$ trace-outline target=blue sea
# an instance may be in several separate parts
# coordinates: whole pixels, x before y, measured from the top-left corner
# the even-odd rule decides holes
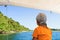
[[[8,35],[4,34],[0,34],[0,40],[32,40],[32,33],[34,32],[19,32],[19,33],[7,34]],[[52,40],[60,40],[60,32],[56,31],[55,30],[52,34]]]
[[[18,33],[14,35],[11,37],[11,34],[10,37],[8,37],[8,40],[32,40],[32,33],[34,32],[21,32],[23,33]],[[52,40],[60,40],[60,32],[55,31],[55,32],[52,33]]]

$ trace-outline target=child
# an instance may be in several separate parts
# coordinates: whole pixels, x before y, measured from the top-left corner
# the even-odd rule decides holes
[[[41,13],[37,15],[36,20],[38,27],[37,25],[37,29],[36,27],[33,33],[33,40],[52,40],[52,32],[47,26],[46,21],[47,19],[45,14],[43,13]]]

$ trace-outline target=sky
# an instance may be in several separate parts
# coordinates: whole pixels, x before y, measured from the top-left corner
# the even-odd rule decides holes
[[[36,20],[36,16],[40,13],[45,13],[47,17],[47,26],[50,28],[60,29],[60,22],[59,24],[60,20],[60,17],[59,19],[60,15],[60,14],[46,10],[39,9],[29,8],[18,6],[11,6],[3,7],[5,6],[0,6],[0,10],[2,13],[10,18],[11,18],[16,21],[17,21],[22,25],[23,25],[28,28],[32,30],[33,30],[37,27]]]

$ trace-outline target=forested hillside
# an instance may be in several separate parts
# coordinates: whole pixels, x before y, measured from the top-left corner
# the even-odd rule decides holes
[[[3,33],[7,33],[16,32],[29,31],[30,31],[30,30],[22,25],[18,22],[13,20],[12,18],[9,18],[6,16],[2,14],[4,13],[0,12],[0,34]]]

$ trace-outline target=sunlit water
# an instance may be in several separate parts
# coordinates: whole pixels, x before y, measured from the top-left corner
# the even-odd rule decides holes
[[[6,37],[1,39],[2,40],[32,40],[32,33],[34,32],[21,32],[23,33],[18,33],[11,35],[6,36]],[[60,40],[60,32],[53,32],[52,36],[52,40]],[[0,37],[1,38],[1,35]]]

